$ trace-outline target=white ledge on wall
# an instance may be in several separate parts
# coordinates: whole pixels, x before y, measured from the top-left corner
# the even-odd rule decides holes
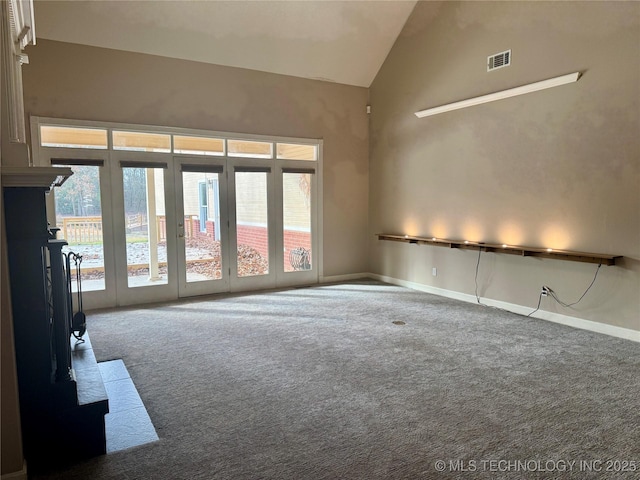
[[[537,82],[493,93],[460,101],[428,109],[416,112],[415,115],[420,118],[478,105],[542,90],[575,82],[580,78],[580,71],[569,74]]]

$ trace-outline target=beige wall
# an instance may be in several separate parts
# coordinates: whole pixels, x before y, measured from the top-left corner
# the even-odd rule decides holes
[[[0,475],[26,479],[26,472],[24,465],[15,353],[9,279],[9,275],[4,216],[3,192],[0,187],[0,395]],[[6,166],[28,166],[25,144],[11,144],[8,140],[8,101],[4,75],[8,60],[2,47],[5,37],[6,3],[0,4],[0,50],[2,50],[0,72],[0,170]]]
[[[443,2],[419,2],[371,87],[370,234],[371,272],[474,296],[477,252],[375,241],[374,233],[387,232],[625,255],[619,266],[602,267],[594,287],[579,305],[567,310],[544,298],[541,309],[640,331],[640,19],[640,4],[633,2]],[[480,296],[535,308],[542,284],[552,287],[566,303],[577,300],[593,279],[597,265],[487,253],[482,255],[478,279]],[[577,71],[584,73],[578,83],[422,119],[413,116],[416,111]],[[486,56],[512,48],[512,66],[486,73]],[[437,277],[432,276],[432,267],[437,267]]]
[[[368,99],[368,89],[247,70],[38,39],[38,44],[27,49],[31,63],[23,69],[26,114],[31,115],[102,121],[135,123],[253,134],[311,138],[322,138],[324,142],[324,276],[367,272],[368,260],[366,253],[368,210],[368,120],[365,107]]]
[[[18,397],[18,392],[13,329],[13,323],[11,306],[8,265],[4,227],[4,213],[0,199],[0,209],[2,229],[0,234],[2,239],[2,247],[0,253],[0,281],[3,288],[0,288],[1,354],[0,364],[1,368],[1,439],[0,444],[2,445],[0,462],[2,475],[18,472],[23,469],[23,458],[21,426]]]

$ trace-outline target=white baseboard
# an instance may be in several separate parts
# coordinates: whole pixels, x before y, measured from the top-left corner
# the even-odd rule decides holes
[[[319,283],[326,283],[343,282],[356,280],[366,278],[372,278],[370,273],[357,273],[355,274],[349,274],[329,276],[323,276],[319,278]]]
[[[531,317],[565,325],[572,327],[590,331],[637,342],[640,342],[640,331],[625,328],[592,321],[553,312],[538,310]],[[418,283],[394,278],[382,275],[370,273],[368,276],[373,279],[396,285],[445,297],[472,303],[477,303],[476,297],[471,295]],[[529,307],[486,298],[481,298],[481,303],[488,306],[495,307],[510,311],[517,314],[524,315],[530,314],[533,309]]]
[[[26,462],[25,464],[23,461],[23,466],[21,470],[14,472],[3,474],[1,475],[0,479],[3,480],[26,480],[28,479]]]

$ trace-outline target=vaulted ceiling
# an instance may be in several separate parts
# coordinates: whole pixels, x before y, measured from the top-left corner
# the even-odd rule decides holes
[[[402,0],[318,1],[313,0],[277,1],[263,0],[259,1],[169,0],[123,1],[113,0],[91,1],[77,0],[71,1],[35,0],[36,37],[41,38],[184,59],[367,87],[371,84],[416,3]]]

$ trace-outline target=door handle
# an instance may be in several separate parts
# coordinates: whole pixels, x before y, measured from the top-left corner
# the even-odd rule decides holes
[[[181,233],[179,234],[178,235],[179,238],[183,238],[184,236],[185,235]]]

